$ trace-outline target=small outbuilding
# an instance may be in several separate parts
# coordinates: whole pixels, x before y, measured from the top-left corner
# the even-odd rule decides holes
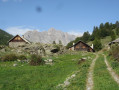
[[[115,40],[110,42],[109,44],[110,46],[115,44],[119,44],[119,38],[118,38]]]
[[[8,41],[9,45],[9,47],[14,47],[12,48],[17,47],[19,47],[17,46],[29,44],[31,43],[26,39],[25,38],[20,36],[21,35],[17,35],[15,36],[11,39]]]
[[[81,51],[94,52],[96,51],[93,49],[93,45],[92,47],[85,43],[81,41],[79,41],[75,44],[72,44],[74,45],[70,47],[69,50]]]

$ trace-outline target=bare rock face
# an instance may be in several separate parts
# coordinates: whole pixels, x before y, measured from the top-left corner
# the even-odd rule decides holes
[[[53,42],[54,40],[58,45],[60,40],[61,41],[63,45],[67,45],[67,43],[68,43],[76,38],[77,37],[73,35],[69,35],[68,33],[57,30],[56,30],[53,28],[52,28],[47,31],[40,32],[36,31],[29,31],[24,34],[24,37],[28,40],[35,43],[39,43],[38,42],[46,44],[52,44]]]

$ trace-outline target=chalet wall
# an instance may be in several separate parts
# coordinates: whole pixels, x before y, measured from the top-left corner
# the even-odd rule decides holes
[[[73,48],[78,51],[78,50],[81,51],[88,51],[88,47],[84,44],[83,43],[79,43]]]
[[[25,42],[9,42],[9,47],[14,47],[12,48],[20,46],[21,45],[25,45],[27,43]]]
[[[82,51],[95,52],[90,46],[86,44],[81,41],[79,41],[79,42],[75,44],[71,47],[70,46],[69,50]]]
[[[93,52],[93,50],[88,46],[83,43],[79,42],[81,43],[78,43],[78,44],[74,46],[74,50],[79,51],[84,51]]]

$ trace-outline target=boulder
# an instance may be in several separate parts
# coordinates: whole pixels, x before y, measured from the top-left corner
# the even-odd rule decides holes
[[[4,48],[0,50],[1,52],[5,53],[6,51],[6,49]]]
[[[4,45],[0,45],[0,49],[2,49],[6,47]]]
[[[52,59],[43,60],[45,61],[45,64],[49,64],[52,65],[53,64],[53,60]]]
[[[17,64],[13,64],[14,67],[18,65]]]

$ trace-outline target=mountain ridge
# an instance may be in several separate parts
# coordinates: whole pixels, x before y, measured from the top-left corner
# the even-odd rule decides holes
[[[27,31],[24,35],[25,38],[30,41],[36,43],[38,42],[43,43],[49,44],[53,43],[54,40],[58,45],[59,41],[61,41],[63,45],[67,45],[67,43],[68,43],[76,38],[76,36],[75,35],[71,35],[66,32],[63,32],[59,30],[53,29],[55,28],[50,28],[48,31],[44,31],[40,32],[36,30],[32,31]]]

